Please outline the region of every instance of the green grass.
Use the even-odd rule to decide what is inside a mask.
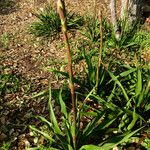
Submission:
[[[0,77],[0,96],[5,96],[3,95],[14,93],[19,90],[20,86],[20,81],[19,77],[15,76],[17,75],[9,74],[1,74]]]
[[[6,32],[4,33],[0,36],[0,47],[3,47],[4,49],[8,49],[11,37],[9,33]]]
[[[4,142],[0,148],[0,150],[9,150],[11,145],[11,143],[9,142],[4,143],[6,142]]]

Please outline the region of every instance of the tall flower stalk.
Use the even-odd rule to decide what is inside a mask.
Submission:
[[[76,119],[77,113],[76,106],[75,91],[73,80],[73,74],[72,67],[71,54],[69,42],[68,38],[67,29],[67,22],[66,17],[65,4],[64,0],[58,0],[57,3],[57,11],[60,17],[61,21],[63,35],[65,46],[67,51],[68,65],[69,82],[69,84],[71,95],[72,103],[73,119],[73,127],[74,125],[73,139],[72,139],[73,141],[74,149],[76,149]]]
[[[102,17],[103,19],[102,14],[102,10],[100,10],[99,13],[100,27],[100,48],[99,53],[98,64],[97,69],[96,82],[96,88],[98,91],[99,77],[99,73],[100,67],[102,60],[102,55],[103,41],[103,35],[102,22]]]

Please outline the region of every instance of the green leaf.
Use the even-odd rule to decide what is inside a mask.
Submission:
[[[48,94],[48,90],[45,90],[32,96],[32,98],[35,98],[47,95]]]
[[[124,111],[122,110],[116,105],[109,101],[110,102],[108,102],[100,97],[93,94],[90,95],[95,98],[100,102],[104,104],[105,104],[106,107],[111,109],[111,110],[115,112],[116,111]]]
[[[130,68],[130,69],[119,74],[121,75],[118,76],[125,77],[137,70],[136,68]]]
[[[116,83],[121,89],[123,93],[126,100],[129,101],[129,98],[125,90],[120,82],[115,75],[114,75],[110,72],[108,71],[111,77],[114,81],[115,83],[116,81]]]
[[[109,150],[113,148],[119,144],[120,144],[129,140],[130,136],[131,137],[136,133],[142,129],[143,127],[140,128],[130,133],[129,132],[124,135],[114,137],[114,138],[108,140],[104,145],[100,147],[92,145],[85,145],[80,148],[80,150]]]
[[[135,109],[134,107],[133,116],[132,122],[128,125],[127,129],[130,130],[133,128],[138,118],[138,116],[135,111]]]
[[[68,144],[68,150],[73,150],[72,146]]]
[[[46,70],[53,73],[58,74],[58,73],[67,78],[69,78],[69,74],[65,72],[54,69],[46,68]]]
[[[147,85],[145,91],[145,93],[143,94],[150,96],[150,75],[149,78],[147,80]]]
[[[42,131],[41,131],[33,126],[29,126],[32,130],[39,133],[45,137],[47,139],[52,142],[55,142],[55,140],[50,136],[46,133]]]
[[[119,136],[113,138],[107,141],[107,143],[102,146],[101,145],[101,150],[107,150],[111,149],[120,144],[124,142],[127,142],[129,139],[131,137],[136,133],[142,129],[144,127],[142,127],[138,129],[130,133],[131,132],[127,132],[126,134]]]
[[[142,92],[141,90],[141,94],[140,92],[138,99],[137,97],[137,101],[136,104],[137,102],[137,107],[141,107],[140,106],[144,99],[144,90],[145,92],[144,88]]]
[[[93,145],[86,145],[82,146],[79,150],[101,150],[101,148],[97,146]]]
[[[62,135],[63,135],[63,134],[60,129],[56,119],[56,117],[53,110],[51,98],[52,98],[51,95],[51,87],[49,87],[49,99],[48,103],[50,112],[50,119],[53,125],[53,129],[55,133]]]
[[[67,109],[66,111],[66,106],[62,98],[62,90],[61,88],[59,95],[59,100],[61,107],[61,111],[64,115],[66,119],[68,118]]]
[[[135,95],[136,97],[141,93],[142,89],[142,77],[140,69],[138,69],[137,76],[137,82],[135,91]]]
[[[146,111],[150,110],[150,104],[149,104],[145,106]]]
[[[33,148],[26,148],[26,150],[60,150],[55,148],[49,147],[51,148],[41,147],[35,147]]]
[[[54,69],[48,69],[50,68],[47,69],[46,67],[46,70],[53,73],[62,75],[63,76],[67,79],[69,79],[69,74],[65,72]],[[82,84],[78,79],[74,78],[73,77],[73,82],[79,85],[83,85]]]
[[[85,129],[83,131],[83,136],[88,136],[94,129],[95,128],[101,123],[100,120],[104,117],[105,113],[106,112],[102,112],[102,113],[97,115],[97,117],[93,118],[91,122],[89,122]]]
[[[47,124],[49,128],[52,128],[52,122],[51,124],[48,120],[41,116],[36,116],[36,118],[41,120],[43,123]]]
[[[115,83],[112,91],[111,92],[111,93],[107,99],[107,102],[110,102],[114,96],[116,87],[116,83]]]

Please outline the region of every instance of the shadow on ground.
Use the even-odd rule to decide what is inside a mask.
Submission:
[[[18,4],[19,0],[0,0],[0,15],[7,15],[11,13],[16,11],[17,10],[19,5]]]

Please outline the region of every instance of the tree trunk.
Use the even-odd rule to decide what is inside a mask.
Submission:
[[[120,18],[123,19],[125,17],[129,18],[128,19],[129,24],[131,24],[136,21],[140,18],[142,13],[141,8],[141,2],[143,1],[139,0],[121,0],[121,14]]]
[[[117,40],[121,39],[120,38],[120,34],[119,29],[117,23],[117,17],[116,4],[116,0],[110,0],[110,5],[111,17],[111,21],[113,25],[114,29],[114,33]]]

